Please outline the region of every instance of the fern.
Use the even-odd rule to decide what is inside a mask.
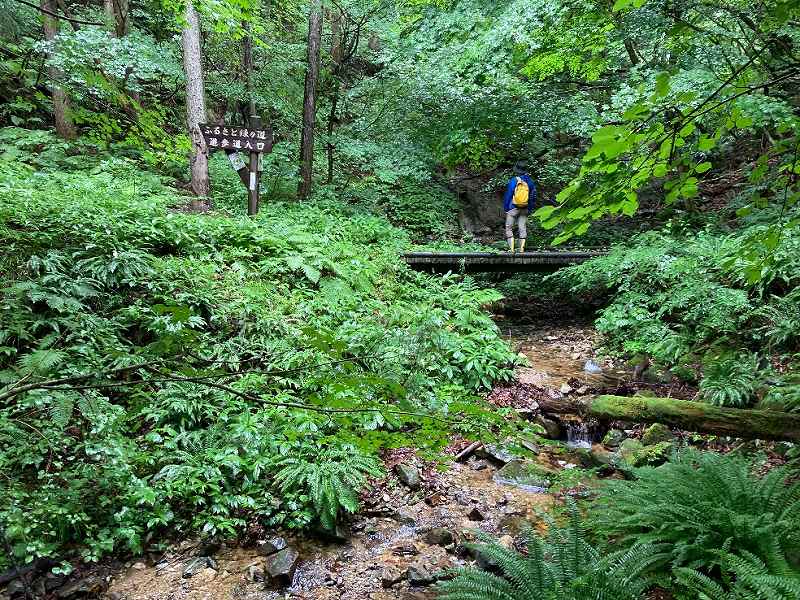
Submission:
[[[719,553],[720,559],[719,566],[722,572],[723,584],[719,583],[699,571],[686,568],[677,568],[674,573],[678,582],[688,590],[698,595],[701,600],[715,600],[723,598],[727,600],[791,600],[800,598],[800,573],[794,572],[778,575],[771,574],[766,564],[754,555],[743,550],[740,555],[723,552]]]
[[[733,354],[711,359],[705,366],[703,379],[700,384],[700,390],[705,400],[713,404],[721,406],[742,407],[749,405],[754,397],[759,381],[758,357],[751,354]]]
[[[492,542],[475,545],[476,549],[497,567],[499,574],[470,569],[458,571],[456,577],[439,585],[439,600],[539,600],[543,598],[550,600],[631,600],[641,598],[649,584],[643,575],[653,562],[654,551],[646,546],[635,546],[627,550],[603,556],[587,542],[585,532],[576,505],[570,501],[568,505],[569,516],[567,526],[563,528],[551,526],[546,537],[539,536],[531,527],[527,532],[527,556]]]
[[[18,362],[20,368],[27,373],[44,374],[50,371],[55,367],[63,363],[67,356],[65,352],[53,349],[37,349],[30,353],[21,357]]]
[[[718,550],[727,548],[736,553],[748,552],[764,561],[772,573],[779,574],[789,571],[787,558],[800,551],[800,482],[786,484],[787,470],[776,468],[760,479],[752,474],[750,462],[735,456],[686,451],[659,468],[644,467],[636,471],[638,481],[609,481],[604,493],[594,511],[601,529],[629,544],[652,544],[663,553],[663,561],[675,567],[707,568],[716,563]]]
[[[72,417],[75,405],[74,394],[66,393],[56,393],[52,395],[50,411],[50,416],[55,426],[60,430],[65,429],[69,423]]]
[[[377,475],[380,471],[378,463],[374,458],[363,455],[351,447],[326,448],[317,454],[306,452],[297,456],[290,456],[279,460],[274,463],[279,469],[275,478],[275,482],[283,493],[303,491],[309,495],[322,525],[325,529],[334,530],[340,511],[354,513],[358,508],[358,492],[365,483],[366,475]]]

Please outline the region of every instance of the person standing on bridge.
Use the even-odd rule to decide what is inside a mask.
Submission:
[[[510,253],[515,251],[514,226],[518,226],[519,236],[518,252],[524,252],[527,235],[527,220],[537,196],[536,185],[524,168],[521,163],[516,163],[513,170],[514,176],[510,179],[504,196],[505,226],[505,233]]]

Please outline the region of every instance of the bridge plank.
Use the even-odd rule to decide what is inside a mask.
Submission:
[[[602,256],[606,252],[600,251],[533,251],[522,253],[460,252],[412,252],[404,255],[404,260],[412,269],[437,272],[485,272],[552,271],[564,266],[580,263],[598,256]]]

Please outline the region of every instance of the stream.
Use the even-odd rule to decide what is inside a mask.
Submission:
[[[384,485],[373,490],[364,501],[361,513],[353,518],[347,536],[340,542],[324,542],[314,538],[286,536],[286,542],[300,554],[290,585],[282,589],[268,589],[263,579],[266,558],[258,549],[223,545],[210,553],[201,551],[197,542],[185,542],[148,561],[128,563],[111,575],[106,598],[117,600],[202,600],[243,599],[275,600],[279,598],[364,600],[434,598],[431,586],[435,572],[471,564],[474,558],[460,545],[482,531],[494,535],[511,547],[525,522],[538,523],[540,513],[555,501],[547,488],[516,484],[496,475],[502,464],[488,455],[472,457],[464,463],[453,462],[445,472],[436,471],[421,463],[409,448],[386,456],[387,471],[391,473]],[[586,324],[508,325],[501,318],[500,325],[504,335],[531,364],[516,371],[519,382],[547,388],[552,394],[616,386],[626,374],[595,355],[596,332]],[[391,468],[401,462],[417,468],[423,483],[416,491],[400,482]],[[564,456],[543,452],[534,458],[542,468],[557,474],[559,469],[577,466]],[[567,424],[568,446],[591,447],[590,434],[582,423]],[[187,578],[187,565],[195,565],[200,555],[202,567]],[[600,372],[586,373],[587,361],[599,368]],[[496,398],[504,397],[501,389]]]

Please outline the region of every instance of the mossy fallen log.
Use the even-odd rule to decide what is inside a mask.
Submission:
[[[607,395],[576,397],[538,399],[541,412],[555,414],[577,414],[605,421],[658,422],[685,430],[743,438],[800,442],[800,414],[792,414],[779,411],[725,408],[699,402],[653,397],[627,397]]]

